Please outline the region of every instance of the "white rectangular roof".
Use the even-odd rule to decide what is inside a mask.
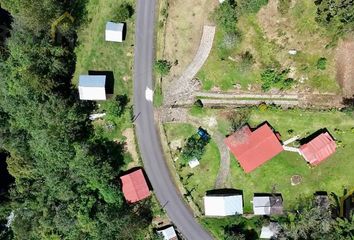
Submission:
[[[270,201],[270,197],[268,196],[254,196],[253,199],[253,210],[255,215],[269,215],[270,213],[271,205]]]
[[[214,195],[208,195],[204,197],[204,201],[205,215],[208,216],[226,216],[239,214],[243,214],[243,202],[242,195],[232,195],[228,196]]]
[[[156,231],[164,237],[164,240],[178,239],[177,238],[177,236],[173,226],[171,226],[167,228],[162,230]]]
[[[106,89],[105,91],[106,76],[104,75],[80,75],[79,80],[79,91],[80,99],[83,100],[106,100]]]
[[[263,239],[269,239],[276,236],[278,234],[279,230],[279,224],[275,222],[271,222],[268,226],[263,226],[261,230],[260,238]]]
[[[192,168],[193,168],[199,165],[200,164],[197,158],[193,158],[193,159],[188,162],[188,163],[191,169]]]
[[[122,42],[123,40],[123,35],[124,23],[120,23],[108,22],[106,23],[105,36],[105,40],[107,41],[118,42]]]

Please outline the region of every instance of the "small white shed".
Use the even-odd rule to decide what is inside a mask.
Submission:
[[[177,240],[177,236],[173,226],[171,226],[164,229],[156,231],[163,236],[164,240]]]
[[[197,158],[194,158],[188,162],[188,165],[191,167],[189,168],[194,168],[200,164]]]
[[[208,216],[227,216],[239,214],[243,214],[243,200],[242,195],[207,195],[204,197],[204,201],[205,215]]]
[[[105,39],[106,41],[117,42],[123,42],[123,35],[124,27],[124,23],[120,23],[108,22],[106,24],[105,35]]]
[[[272,222],[267,226],[263,226],[261,230],[260,239],[268,239],[275,238],[276,236],[279,232],[280,227],[278,223],[274,222]]]
[[[104,75],[80,75],[79,80],[79,95],[81,100],[106,100],[106,91],[105,87],[106,81],[106,76]]]

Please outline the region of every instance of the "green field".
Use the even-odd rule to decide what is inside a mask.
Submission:
[[[237,28],[240,34],[232,48],[227,48],[223,47],[224,38],[222,30],[218,27],[214,42],[213,48],[206,63],[197,75],[202,83],[203,89],[208,90],[216,87],[222,90],[230,90],[236,87],[246,91],[250,86],[252,90],[260,90],[261,80],[260,74],[269,67],[274,67],[278,69],[291,69],[288,77],[294,78],[295,82],[293,89],[300,90],[317,90],[321,92],[338,92],[339,88],[335,78],[335,57],[334,59],[335,46],[332,45],[333,33],[328,32],[315,21],[316,11],[316,7],[313,2],[304,0],[296,0],[294,6],[285,14],[281,14],[271,7],[265,6],[257,13],[245,13],[238,17]],[[323,57],[327,59],[326,69],[322,70],[317,68],[317,60]],[[245,63],[242,56],[247,52],[251,53],[253,59],[253,63]],[[297,49],[297,55],[289,55],[288,50]],[[272,15],[271,19],[266,17]],[[280,19],[277,23],[275,19]]]
[[[219,164],[220,154],[215,142],[211,138],[211,140],[206,147],[205,152],[203,156],[200,160],[200,165],[192,169],[188,165],[180,168],[179,165],[180,165],[178,159],[175,163],[176,168],[179,175],[180,179],[187,191],[190,191],[190,195],[202,212],[203,210],[203,197],[206,191],[213,189],[219,168]],[[182,146],[186,139],[197,132],[197,128],[192,126],[188,124],[179,124],[176,123],[172,124],[165,124],[164,126],[169,144],[173,141],[177,140],[182,142]],[[172,157],[179,157],[179,152],[175,150],[172,150]]]
[[[94,125],[99,135],[116,140],[124,140],[121,134],[126,128],[132,127],[130,107],[131,107],[132,85],[133,48],[134,40],[134,14],[127,22],[127,32],[126,39],[122,43],[110,42],[105,42],[105,26],[107,21],[114,21],[115,13],[121,2],[113,0],[90,0],[87,4],[87,21],[81,27],[78,32],[78,46],[76,49],[77,61],[76,68],[72,82],[76,85],[80,74],[88,74],[88,71],[112,71],[114,79],[114,96],[108,101],[101,102],[98,112],[105,110],[109,101],[113,101],[115,95],[126,95],[129,101],[126,107],[124,114],[120,117],[103,118],[104,120],[95,121]],[[129,0],[128,3],[135,7],[135,1]]]

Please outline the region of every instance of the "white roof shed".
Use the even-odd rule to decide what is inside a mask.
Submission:
[[[270,239],[276,237],[276,236],[279,232],[279,224],[275,222],[271,222],[268,226],[263,226],[261,230],[260,239]]]
[[[243,200],[242,195],[225,195],[227,196],[219,195],[208,195],[204,197],[204,201],[205,215],[208,216],[227,216],[239,214],[243,214]]]
[[[107,22],[106,24],[105,35],[105,39],[106,41],[117,42],[123,42],[123,35],[124,27],[124,23],[119,23]]]
[[[164,240],[177,240],[177,236],[173,226],[171,226],[167,228],[162,230],[158,230],[157,232],[163,236]]]
[[[268,196],[254,196],[253,201],[253,210],[255,215],[270,215],[271,204],[270,203],[270,197]]]
[[[79,80],[79,95],[81,100],[106,100],[106,89],[105,91],[106,76],[104,75],[80,75]]]

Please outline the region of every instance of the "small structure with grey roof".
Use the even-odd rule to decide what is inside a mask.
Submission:
[[[104,75],[80,75],[79,80],[79,95],[81,100],[106,100],[106,91],[105,87],[106,83],[106,76]]]
[[[170,227],[166,227],[162,229],[158,230],[157,231],[158,234],[162,235],[164,240],[177,240],[178,238],[173,226],[168,226]]]
[[[281,195],[255,195],[253,198],[253,210],[255,215],[276,215],[283,214],[283,201]]]
[[[267,226],[263,226],[261,230],[260,239],[276,239],[276,237],[279,232],[280,227],[278,223],[274,222],[269,222],[271,223]]]
[[[220,194],[222,193],[207,193],[204,197],[204,201],[205,215],[208,216],[228,216],[240,214],[243,214],[243,199],[242,194],[228,193]]]
[[[105,35],[105,39],[106,41],[117,42],[123,42],[124,27],[124,23],[120,23],[108,22],[106,24]]]

